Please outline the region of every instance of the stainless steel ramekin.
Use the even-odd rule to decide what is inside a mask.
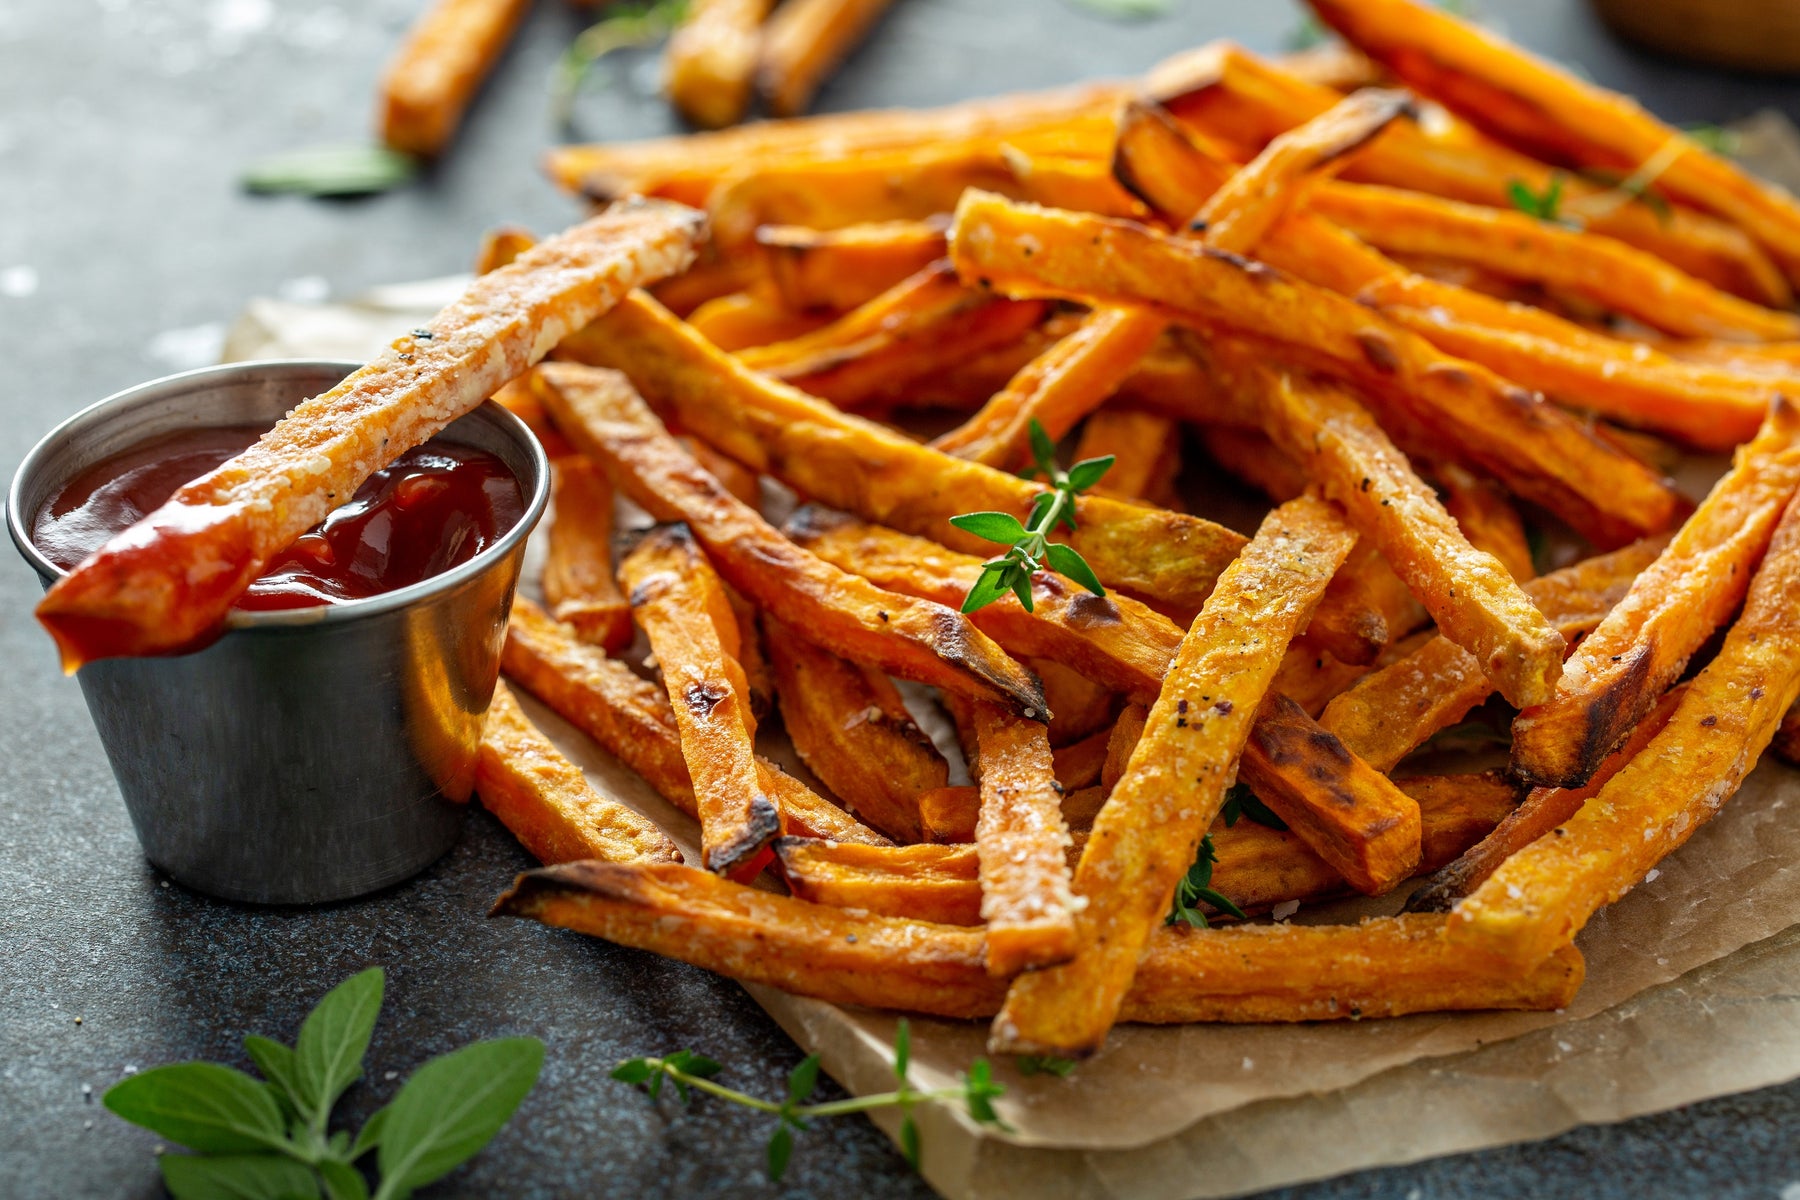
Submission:
[[[472,783],[481,725],[495,685],[506,622],[528,535],[548,503],[549,469],[544,451],[522,421],[491,402],[453,423],[441,437],[495,453],[514,472],[525,497],[525,517],[493,546],[462,565],[419,584],[364,600],[301,610],[234,613],[222,638],[195,654],[90,662],[77,675],[145,854],[152,863],[195,890],[233,900],[270,904],[318,903],[360,895],[406,879],[439,858],[457,840]],[[77,414],[48,434],[23,460],[7,497],[7,522],[13,541],[47,586],[61,574],[30,540],[35,516],[66,482],[90,465],[154,437],[188,427],[271,425],[299,401],[329,389],[359,364],[324,361],[276,361],[232,364],[173,375],[121,392]]]

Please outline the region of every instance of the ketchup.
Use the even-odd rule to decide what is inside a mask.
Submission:
[[[465,562],[493,544],[524,516],[524,499],[518,480],[497,456],[481,450],[434,439],[408,451],[368,479],[353,497],[278,555],[236,603],[239,610],[297,609],[366,598],[418,583]],[[180,487],[210,471],[256,442],[262,431],[252,428],[211,428],[178,432],[151,440],[96,464],[69,481],[36,518],[32,539],[45,557],[61,569],[71,569],[111,538],[160,506]]]

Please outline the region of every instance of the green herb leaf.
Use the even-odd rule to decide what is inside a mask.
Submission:
[[[1210,886],[1214,865],[1217,861],[1216,850],[1209,834],[1202,838],[1194,863],[1177,886],[1170,911],[1165,920],[1168,925],[1184,923],[1197,928],[1206,928],[1208,923],[1205,914],[1195,906],[1205,902],[1222,911],[1242,919],[1246,916],[1239,907]]]
[[[1171,9],[1170,0],[1069,0],[1075,6],[1099,16],[1118,21],[1143,21],[1166,16]]]
[[[1078,1064],[1075,1060],[1051,1056],[1033,1055],[1019,1055],[1015,1061],[1020,1072],[1027,1076],[1043,1074],[1051,1074],[1061,1078],[1068,1078],[1076,1069]]]
[[[664,38],[679,24],[687,9],[687,0],[656,0],[650,3],[616,4],[607,17],[583,30],[574,40],[559,61],[552,77],[550,103],[553,119],[559,128],[567,128],[571,120],[574,101],[588,77],[605,58],[621,50],[648,46]]]
[[[1323,23],[1315,16],[1308,15],[1286,35],[1283,41],[1285,49],[1291,52],[1297,52],[1312,49],[1327,41],[1330,35]]]
[[[385,975],[378,966],[352,976],[326,994],[303,1022],[297,1041],[294,1058],[300,1095],[316,1117],[313,1125],[322,1131],[324,1120],[340,1095],[362,1075],[362,1064],[383,999]]]
[[[1242,816],[1259,824],[1278,830],[1288,830],[1288,824],[1265,804],[1247,785],[1239,781],[1229,790],[1220,814],[1227,828],[1232,828]]]
[[[792,1155],[793,1147],[792,1134],[786,1123],[777,1125],[769,1140],[767,1148],[767,1165],[768,1177],[773,1181],[780,1181],[784,1175]]]
[[[1034,603],[1031,586],[1030,573],[1022,568],[1011,573],[1009,580],[1012,590],[1022,607],[1029,613],[1034,611]]]
[[[813,1054],[808,1056],[790,1072],[787,1083],[789,1105],[797,1105],[803,1102],[815,1088],[820,1070],[820,1055]]]
[[[377,1152],[382,1178],[378,1196],[385,1200],[432,1182],[473,1156],[505,1125],[534,1084],[544,1061],[544,1044],[535,1038],[509,1038],[478,1042],[427,1062],[407,1081],[391,1104]]]
[[[123,1119],[149,1129],[172,1141],[205,1154],[247,1155],[270,1149],[284,1151],[287,1146],[283,1117],[272,1090],[241,1071],[211,1063],[194,1062],[158,1067],[130,1077],[111,1087],[102,1098],[103,1105]]]
[[[290,1114],[310,1119],[313,1107],[304,1099],[298,1082],[294,1051],[287,1046],[264,1037],[250,1035],[243,1040],[246,1051],[266,1080],[275,1087],[290,1109]]]
[[[1052,569],[1079,584],[1096,596],[1105,596],[1105,591],[1098,578],[1083,557],[1071,547],[1062,543],[1050,543],[1046,548],[1048,564]]]
[[[384,1106],[369,1117],[357,1134],[355,1140],[346,1156],[352,1162],[375,1149],[381,1142],[390,1111],[389,1107]]]
[[[1547,222],[1554,222],[1559,219],[1564,183],[1564,177],[1558,173],[1552,175],[1541,195],[1533,192],[1527,184],[1517,179],[1510,181],[1507,188],[1509,199],[1515,208],[1526,214]]]
[[[910,1059],[910,1026],[906,1018],[900,1018],[897,1024],[894,1045],[894,1061],[893,1068],[896,1078],[904,1085],[907,1081],[907,1076]]]
[[[320,1194],[318,1182],[311,1170],[302,1163],[278,1154],[239,1155],[208,1157],[193,1155],[165,1154],[160,1157],[159,1166],[166,1186],[175,1200],[315,1200]]]
[[[645,1083],[659,1073],[647,1058],[639,1057],[621,1062],[610,1074],[611,1079],[633,1085]]]
[[[1040,422],[1034,418],[1028,422],[1028,439],[1035,463],[1039,471],[1053,477],[1056,471],[1056,445]]]
[[[996,511],[985,511],[951,517],[950,523],[957,528],[984,540],[1001,544],[1011,544],[1025,537],[1027,533],[1025,526],[1015,517],[1010,514]]]
[[[1116,455],[1107,455],[1100,457],[1081,461],[1072,466],[1067,473],[1070,487],[1079,492],[1085,491],[1094,486],[1109,471],[1116,461]]]
[[[327,1194],[331,1200],[369,1200],[370,1195],[366,1182],[360,1172],[348,1163],[328,1160],[320,1163],[318,1169],[325,1181]]]
[[[1009,590],[1007,567],[1003,564],[988,564],[965,599],[960,611],[966,614],[971,613],[997,600]]]
[[[993,1080],[991,1066],[985,1058],[975,1058],[963,1078],[964,1095],[970,1116],[979,1123],[992,1124],[1003,1129],[1007,1128],[994,1109],[992,1101],[1005,1093],[1005,1087]]]
[[[921,1156],[921,1148],[919,1132],[912,1116],[908,1114],[903,1118],[900,1128],[900,1149],[908,1165],[915,1171],[920,1170]]]
[[[412,181],[421,168],[418,159],[382,146],[370,144],[346,144],[309,147],[268,156],[246,167],[241,177],[241,186],[254,193],[293,193],[317,196],[341,196],[380,193]]]
[[[1736,156],[1741,148],[1742,138],[1736,131],[1712,124],[1696,124],[1685,127],[1684,131],[1690,140],[1712,153],[1726,157]]]

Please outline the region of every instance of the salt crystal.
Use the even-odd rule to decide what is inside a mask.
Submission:
[[[1277,921],[1284,921],[1292,917],[1297,911],[1300,906],[1299,900],[1288,900],[1274,906],[1271,911],[1271,916]]]

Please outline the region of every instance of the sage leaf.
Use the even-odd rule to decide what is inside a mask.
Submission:
[[[106,1091],[101,1102],[122,1119],[149,1129],[178,1144],[206,1154],[241,1155],[286,1148],[283,1116],[271,1090],[245,1073],[216,1064],[195,1062],[158,1067],[127,1078]]]
[[[385,975],[377,966],[354,975],[328,992],[303,1022],[297,1041],[295,1059],[297,1080],[302,1096],[313,1112],[318,1126],[344,1091],[361,1076],[363,1061],[383,999]]]
[[[318,1181],[311,1170],[301,1163],[285,1156],[269,1154],[204,1157],[196,1155],[164,1154],[158,1161],[165,1184],[175,1200],[315,1200],[320,1194]]]
[[[412,1075],[389,1106],[377,1153],[382,1178],[377,1197],[387,1200],[438,1179],[474,1155],[505,1125],[536,1081],[544,1059],[544,1045],[536,1038],[510,1038],[479,1042],[431,1060]]]
[[[353,1161],[376,1148],[382,1139],[390,1109],[384,1106],[369,1117],[357,1134],[346,1158]]]
[[[244,1039],[245,1050],[264,1077],[292,1107],[294,1113],[308,1119],[312,1115],[310,1104],[305,1100],[299,1087],[294,1051],[290,1047],[263,1037],[252,1035]]]
[[[369,1192],[366,1182],[356,1168],[348,1163],[328,1160],[319,1164],[319,1171],[325,1182],[327,1195],[332,1200],[369,1200]]]

